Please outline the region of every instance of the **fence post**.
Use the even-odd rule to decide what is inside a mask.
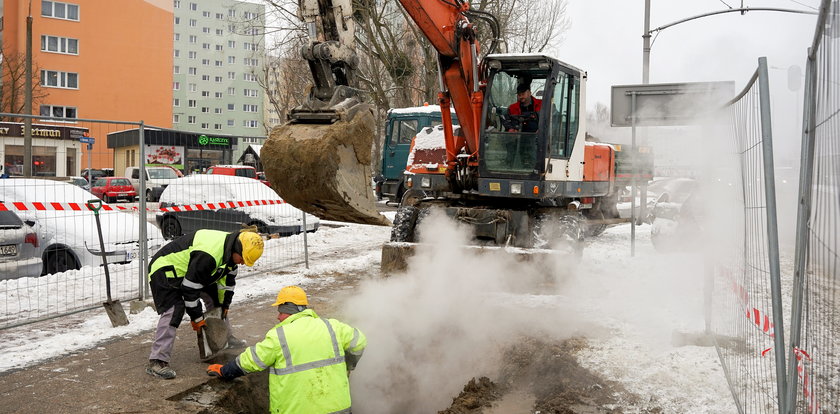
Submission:
[[[760,57],[759,62],[759,94],[761,121],[762,148],[765,192],[768,252],[774,325],[775,334],[774,339],[778,401],[779,414],[784,413],[786,393],[786,379],[784,333],[782,314],[778,235],[775,185],[774,162],[773,157],[769,81],[766,57]]]
[[[306,211],[301,211],[302,216],[303,234],[304,245],[305,267],[307,269],[309,269],[308,246],[308,235],[306,217]]]
[[[140,174],[140,185],[138,195],[139,205],[138,203],[139,226],[140,243],[139,248],[140,255],[139,259],[138,282],[141,300],[145,300],[147,296],[146,272],[148,257],[147,215],[145,191],[146,184],[145,179],[145,148],[144,123],[141,119],[138,131],[138,135]]]
[[[816,96],[815,55],[809,50],[806,68],[806,74],[804,102],[802,147],[801,152],[798,206],[796,232],[796,246],[792,292],[789,362],[787,381],[787,402],[786,413],[794,414],[798,391],[798,376],[796,355],[794,349],[799,347],[801,338],[803,302],[802,297],[806,274],[807,259],[809,250],[809,231],[808,227],[811,214],[811,188],[813,177],[815,132],[816,124]]]

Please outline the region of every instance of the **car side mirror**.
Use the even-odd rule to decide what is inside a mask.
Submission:
[[[32,220],[25,220],[24,222],[27,226],[32,227],[34,227],[36,223]]]

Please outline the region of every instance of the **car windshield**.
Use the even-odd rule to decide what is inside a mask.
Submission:
[[[106,186],[107,181],[105,180],[107,179],[95,179],[92,186],[95,187],[101,187]]]
[[[126,186],[130,185],[130,182],[126,179],[115,179],[111,180],[111,185],[114,186]]]
[[[173,179],[178,178],[174,170],[167,168],[147,168],[148,174],[150,179]]]
[[[0,211],[0,228],[20,228],[23,224],[21,220],[14,212],[10,211]]]

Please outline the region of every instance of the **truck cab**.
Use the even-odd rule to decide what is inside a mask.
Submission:
[[[385,139],[383,144],[381,168],[376,180],[376,196],[381,199],[387,197],[390,202],[399,202],[406,190],[404,174],[412,140],[419,131],[426,127],[433,127],[442,123],[441,118],[440,107],[436,105],[427,105],[418,107],[400,108],[391,109],[388,113],[385,128]],[[457,123],[457,118],[452,110],[453,123]]]

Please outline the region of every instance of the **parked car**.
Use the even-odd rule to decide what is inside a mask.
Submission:
[[[69,183],[77,186],[84,189],[88,189],[90,188],[90,184],[84,177],[76,176],[72,176],[67,178]]]
[[[179,178],[178,174],[174,168],[167,166],[145,166],[146,176],[146,185],[145,196],[146,200],[151,202],[159,200],[161,195],[168,184]],[[127,167],[125,171],[125,177],[128,177],[137,194],[141,196],[140,191],[140,167]]]
[[[98,234],[93,212],[83,208],[77,211],[66,211],[54,209],[16,211],[25,223],[32,222],[37,234],[39,247],[43,249],[39,258],[42,264],[41,274],[57,273],[86,266],[101,266],[101,257],[89,251],[99,252]],[[76,203],[83,204],[95,197],[91,193],[71,184],[51,180],[33,179],[0,180],[0,201],[8,203],[12,202],[41,203]],[[138,254],[139,230],[140,222],[137,214],[119,211],[101,211],[100,218],[108,263],[126,263],[135,259]],[[150,223],[145,223],[149,249],[153,251],[159,248],[163,243],[160,231]]]
[[[211,167],[207,170],[206,174],[211,175],[223,175],[243,177],[258,179],[257,172],[255,168],[251,166],[241,165],[216,165]]]
[[[41,247],[36,232],[36,223],[31,221],[25,222],[13,211],[0,211],[0,280],[40,275],[42,266],[40,256]]]
[[[172,239],[184,234],[202,229],[213,229],[227,231],[234,231],[250,225],[256,226],[259,232],[286,236],[300,233],[304,230],[303,223],[303,212],[287,204],[276,204],[217,209],[191,209],[191,211],[170,211],[157,213],[156,220],[165,238]],[[283,200],[272,189],[253,179],[242,177],[222,175],[194,175],[176,180],[165,189],[160,200],[161,208],[190,205],[236,201]],[[320,225],[318,217],[307,214],[305,231],[315,232]]]
[[[89,184],[97,179],[102,177],[113,176],[112,169],[111,172],[100,169],[90,169],[92,170],[85,169],[81,169],[81,175]],[[90,171],[90,177],[87,176]]]
[[[695,179],[685,178],[670,177],[657,179],[648,185],[646,200],[645,217],[641,217],[640,189],[636,198],[635,211],[635,215],[639,223],[651,223],[653,210],[657,202],[670,199],[677,202],[681,202],[687,198],[696,187],[697,183]],[[625,189],[616,207],[619,213],[619,217],[629,219],[631,216],[631,207],[632,197],[630,187]]]
[[[257,171],[257,179],[261,181],[265,185],[270,187],[270,182],[268,181],[264,172],[259,171],[258,173]]]
[[[91,193],[104,201],[109,203],[118,201],[120,198],[128,201],[134,201],[137,197],[137,193],[127,177],[106,177],[95,180],[91,189]]]
[[[700,238],[703,231],[703,224],[705,217],[704,208],[696,180],[681,179],[682,183],[678,186],[679,191],[661,194],[651,210],[651,240],[655,248],[661,252],[669,252],[687,250],[699,248],[701,242]]]

